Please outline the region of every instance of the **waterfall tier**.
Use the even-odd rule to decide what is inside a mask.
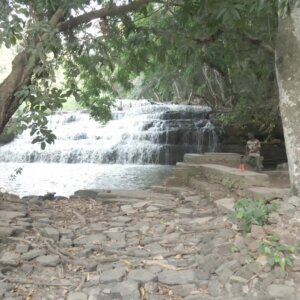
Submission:
[[[116,163],[123,164],[127,163],[148,164],[173,164],[182,159],[184,153],[195,152],[214,152],[216,145],[216,136],[213,126],[207,117],[210,108],[201,106],[174,105],[168,104],[153,104],[145,100],[119,100],[113,115],[113,119],[104,125],[95,121],[85,112],[78,112],[58,113],[49,117],[49,126],[57,137],[54,145],[47,145],[46,150],[41,150],[39,145],[32,145],[29,132],[25,132],[12,142],[0,148],[0,162],[44,162],[67,163]]]

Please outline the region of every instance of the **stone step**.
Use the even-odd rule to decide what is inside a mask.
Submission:
[[[228,190],[223,186],[219,184],[211,183],[205,180],[201,180],[201,178],[196,177],[192,177],[191,179],[190,177],[188,184],[189,186],[200,194],[202,194],[206,197],[211,200],[214,200],[222,198],[228,193]]]
[[[264,171],[263,173],[268,175],[270,179],[271,185],[272,186],[279,188],[289,188],[290,186],[289,172],[287,171],[281,171],[273,170],[271,171]]]
[[[181,178],[179,177],[174,176],[166,178],[165,182],[164,180],[164,185],[170,187],[184,186],[185,185],[185,181]]]
[[[223,165],[231,167],[235,167],[238,168],[240,163],[240,159],[241,155],[236,153],[209,153],[199,154],[189,153],[184,155],[184,158],[183,162],[185,163],[196,164],[212,164]]]
[[[269,200],[277,198],[279,198],[283,199],[291,196],[291,191],[289,188],[285,188],[265,187],[252,187],[247,189],[242,192],[242,196],[251,198],[257,200]]]
[[[175,196],[177,196],[184,192],[187,192],[188,190],[188,188],[187,187],[183,187],[161,186],[152,186],[151,189],[152,192],[156,193],[171,194]]]
[[[197,164],[177,163],[175,171],[175,175],[181,178],[188,184],[190,177],[197,176],[202,179],[206,180],[212,183],[218,183],[231,188],[246,188],[256,186],[269,186],[269,177],[265,174],[248,171],[241,172],[238,168],[233,168],[221,165],[209,164]]]

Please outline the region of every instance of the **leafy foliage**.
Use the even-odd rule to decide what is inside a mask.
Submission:
[[[229,215],[229,219],[234,220],[232,221],[237,221],[241,224],[243,231],[247,233],[251,231],[251,225],[258,225],[263,226],[267,222],[269,214],[277,209],[279,205],[273,204],[267,204],[261,200],[255,200],[247,198],[241,198],[234,206],[234,211]]]
[[[53,27],[48,23],[58,9],[63,11],[63,21],[69,21],[80,15],[84,16],[90,11],[104,7],[108,9],[134,1],[96,1],[78,0],[74,1],[43,0],[23,1],[0,1],[0,45],[11,47],[17,45],[19,52],[26,49],[29,65],[34,67],[31,82],[25,86],[21,86],[15,95],[24,106],[22,128],[31,127],[35,140],[41,144],[53,141],[54,135],[46,129],[45,116],[61,107],[63,102],[71,97],[89,110],[93,116],[99,120],[106,121],[110,118],[110,109],[116,96],[128,95],[155,99],[159,101],[169,101],[210,105],[214,110],[232,112],[223,116],[224,121],[231,122],[255,123],[259,126],[266,127],[278,120],[278,98],[275,80],[273,48],[277,29],[277,15],[278,9],[276,1],[256,0],[201,0],[197,1],[185,0],[163,1],[158,3],[152,2],[128,13],[113,14],[103,18],[64,29],[60,31],[59,26]],[[295,0],[280,0],[279,10],[286,14]],[[63,69],[64,81],[62,85],[57,83],[57,69]]]
[[[269,238],[264,240],[259,249],[262,254],[266,255],[268,263],[272,266],[279,265],[284,271],[286,268],[286,266],[292,266],[293,264],[293,256],[292,256],[295,252],[296,248],[294,246],[283,244],[280,243],[280,237],[278,234],[274,234],[274,235],[269,237]]]

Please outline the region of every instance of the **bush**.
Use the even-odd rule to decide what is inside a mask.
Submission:
[[[278,208],[278,204],[267,204],[261,200],[255,200],[247,198],[241,198],[234,206],[234,211],[229,215],[229,219],[233,221],[238,221],[242,226],[243,231],[247,233],[251,231],[251,226],[252,224],[263,226],[267,222],[269,214],[274,211]]]

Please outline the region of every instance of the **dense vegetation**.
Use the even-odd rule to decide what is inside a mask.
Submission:
[[[91,1],[72,1],[36,0],[27,5],[25,1],[19,0],[12,2],[1,2],[0,42],[8,47],[18,44],[19,50],[26,50],[29,62],[33,67],[33,75],[29,83],[19,87],[16,95],[20,101],[26,104],[23,108],[24,124],[37,123],[43,127],[42,133],[49,134],[45,127],[43,112],[59,108],[67,97],[73,96],[83,105],[91,109],[92,114],[99,119],[106,120],[110,117],[110,106],[114,97],[122,96],[126,93],[134,97],[145,97],[160,101],[168,101],[206,104],[221,112],[234,111],[226,120],[234,120],[244,123],[254,122],[269,129],[278,119],[278,99],[274,67],[274,43],[277,27],[277,6],[276,1],[253,0],[249,1],[188,1],[184,0],[168,1],[154,1],[147,6],[142,4],[153,1],[132,1],[141,4],[128,10],[133,12],[103,13],[103,17],[73,25],[70,20],[89,11],[105,9],[114,11],[116,1],[97,1],[98,5]],[[63,87],[55,84],[56,71],[59,67],[65,74]],[[48,24],[59,8],[64,12],[55,28]],[[125,8],[127,1],[122,1]],[[31,125],[35,132],[36,126]],[[41,135],[38,141],[43,141]]]

